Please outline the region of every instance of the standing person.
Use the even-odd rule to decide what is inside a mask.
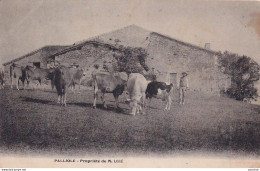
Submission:
[[[180,104],[184,105],[185,97],[185,92],[188,88],[189,90],[188,81],[188,80],[186,76],[189,75],[185,72],[183,72],[181,78],[180,76],[179,90],[179,94]]]

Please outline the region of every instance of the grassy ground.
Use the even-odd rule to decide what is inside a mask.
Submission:
[[[56,103],[57,99],[56,92],[48,89],[34,90],[22,90],[18,91],[10,88],[0,89],[0,141],[1,153],[21,153],[25,154],[38,153],[70,154],[79,155],[83,154],[98,155],[112,154],[131,155],[138,154],[142,155],[151,154],[171,154],[177,152],[193,152],[202,151],[215,153],[216,152],[224,153],[228,152],[241,154],[248,153],[260,156],[260,106],[238,102],[228,98],[200,94],[197,92],[188,92],[186,104],[181,107],[177,102],[177,94],[175,93],[173,98],[173,102],[170,112],[163,112],[164,104],[161,100],[153,99],[150,106],[147,110],[147,114],[132,116],[127,115],[128,111],[128,106],[122,102],[126,97],[120,97],[120,105],[121,109],[116,111],[114,108],[114,100],[111,95],[105,95],[108,102],[108,109],[103,109],[98,99],[97,109],[92,109],[93,92],[88,90],[81,91],[81,93],[74,94],[70,91],[67,99],[68,107],[61,107]]]

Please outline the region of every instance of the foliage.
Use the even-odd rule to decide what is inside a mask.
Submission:
[[[157,80],[157,76],[156,75],[152,73],[147,73],[149,74],[143,74],[146,79],[152,81],[156,81]]]
[[[143,71],[144,70],[148,71],[149,69],[145,62],[147,58],[148,54],[145,49],[141,48],[135,48],[129,47],[119,46],[119,53],[118,51],[115,55],[114,53],[115,63],[114,61],[113,67],[115,71],[131,73],[139,73]]]
[[[220,56],[219,57],[219,62],[220,66],[219,66],[223,72],[231,76],[231,86],[226,92],[230,97],[240,101],[248,100],[250,101],[251,99],[256,100],[258,96],[257,90],[254,86],[254,83],[259,80],[260,76],[259,72],[260,68],[258,64],[249,57],[245,56],[241,56],[226,51]]]

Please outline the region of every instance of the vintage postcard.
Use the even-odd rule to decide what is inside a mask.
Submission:
[[[260,82],[260,1],[143,0],[0,0],[0,161],[0,168],[147,168],[260,168]]]

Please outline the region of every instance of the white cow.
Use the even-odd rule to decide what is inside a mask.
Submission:
[[[143,111],[142,107],[145,108],[145,101],[146,98],[145,93],[148,83],[145,77],[142,75],[138,73],[133,73],[129,75],[129,78],[127,82],[127,90],[129,94],[130,100],[130,114],[133,115],[140,113],[145,113],[145,109]]]

